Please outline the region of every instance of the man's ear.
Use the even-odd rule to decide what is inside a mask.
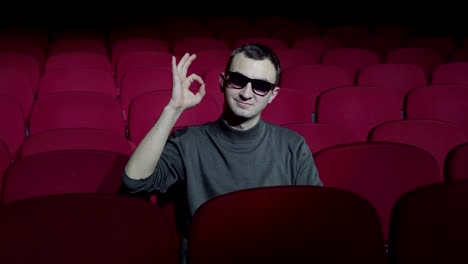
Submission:
[[[225,93],[224,92],[224,87],[225,73],[223,72],[221,72],[219,76],[219,85],[221,92]]]
[[[280,91],[280,87],[278,86],[274,88],[273,89],[271,93],[271,95],[269,99],[268,103],[271,103],[275,98],[279,92]]]

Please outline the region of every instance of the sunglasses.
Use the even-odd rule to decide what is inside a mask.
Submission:
[[[275,87],[275,84],[273,84],[264,80],[255,79],[251,79],[239,73],[235,72],[227,72],[226,74],[225,81],[230,88],[238,89],[242,89],[249,83],[251,83],[252,89],[254,93],[261,96],[265,96],[271,90]]]

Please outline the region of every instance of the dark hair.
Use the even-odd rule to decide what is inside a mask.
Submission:
[[[229,72],[234,57],[238,54],[242,53],[248,58],[256,60],[260,60],[267,59],[271,61],[275,68],[276,72],[276,77],[275,84],[279,84],[280,72],[281,68],[280,67],[280,63],[275,53],[268,47],[262,44],[254,43],[248,43],[239,47],[233,51],[230,57],[226,66],[225,72]]]

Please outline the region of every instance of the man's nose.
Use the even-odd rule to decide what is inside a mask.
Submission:
[[[253,89],[251,83],[249,83],[251,82],[247,83],[245,87],[242,90],[241,88],[240,94],[242,97],[248,99],[252,97],[253,95]]]

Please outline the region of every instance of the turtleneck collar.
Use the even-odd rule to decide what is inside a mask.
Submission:
[[[227,140],[233,143],[249,143],[263,137],[262,136],[265,129],[265,123],[261,118],[253,127],[246,130],[242,130],[236,129],[228,125],[223,118],[219,118],[215,123],[219,128],[222,131],[221,136]]]

